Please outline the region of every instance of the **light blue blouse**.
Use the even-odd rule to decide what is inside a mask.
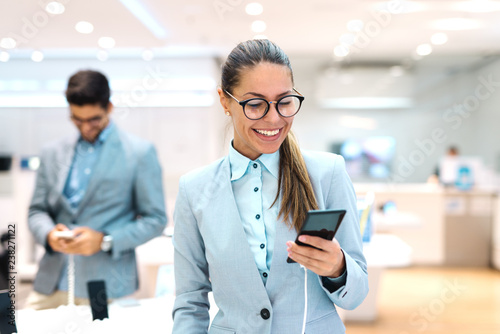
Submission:
[[[273,254],[276,229],[280,204],[279,200],[271,207],[275,199],[278,187],[279,167],[279,150],[271,154],[263,154],[257,159],[253,161],[242,155],[238,152],[230,144],[229,157],[231,176],[231,184],[235,200],[250,248],[254,256],[256,264],[265,285],[270,270]],[[287,245],[279,245],[283,248]]]

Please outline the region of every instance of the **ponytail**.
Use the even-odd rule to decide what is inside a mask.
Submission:
[[[280,195],[282,195],[281,206],[279,211],[278,218],[282,218],[290,228],[294,228],[299,232],[305,220],[307,211],[318,209],[317,203],[304,159],[301,153],[295,137],[291,131],[290,131],[280,147],[280,166],[278,182],[278,193],[273,203],[273,205],[277,202]],[[291,222],[289,218],[293,218]]]

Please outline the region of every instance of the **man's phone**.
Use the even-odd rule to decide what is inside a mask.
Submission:
[[[108,313],[108,303],[106,289],[104,280],[96,280],[94,281],[88,281],[87,284],[89,298],[93,319],[103,320],[105,318],[109,318]]]
[[[334,237],[346,213],[346,210],[311,210],[307,212],[306,220],[296,238],[295,243],[301,246],[315,247],[303,243],[298,240],[300,235],[306,235],[317,236],[329,240],[333,240]],[[294,263],[295,261],[288,257],[287,260],[288,263]]]
[[[53,234],[55,237],[67,240],[71,240],[74,239],[75,235],[74,235],[73,231],[69,230],[64,230],[66,231],[54,231]]]

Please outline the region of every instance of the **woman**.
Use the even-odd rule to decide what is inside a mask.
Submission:
[[[280,48],[268,40],[251,40],[239,44],[230,54],[222,68],[221,86],[218,91],[225,114],[233,120],[234,136],[228,156],[181,178],[174,216],[175,226],[174,230],[176,299],[173,311],[174,325],[173,333],[207,333],[209,325],[209,304],[207,294],[212,291],[219,310],[208,333],[300,333],[306,301],[304,295],[305,279],[302,264],[307,270],[307,333],[345,333],[345,328],[335,309],[335,305],[351,310],[361,303],[368,291],[367,275],[358,223],[355,194],[341,157],[326,153],[301,152],[290,130],[295,114],[299,111],[303,98],[294,88],[292,71],[288,58]],[[309,235],[302,242],[320,248],[315,249],[293,243],[308,211],[312,209],[346,209],[347,213],[333,242]],[[287,264],[288,255],[298,263]]]

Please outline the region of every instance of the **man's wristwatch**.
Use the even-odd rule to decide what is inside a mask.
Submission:
[[[110,252],[112,248],[113,240],[112,236],[108,234],[105,233],[100,246],[102,251],[105,252]]]

